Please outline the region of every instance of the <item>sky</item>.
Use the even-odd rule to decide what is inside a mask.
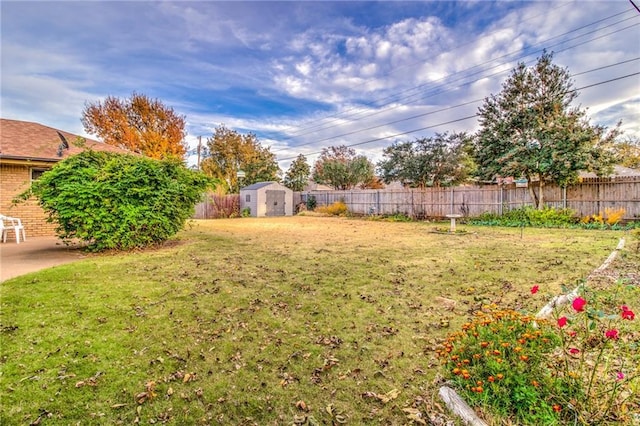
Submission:
[[[348,145],[374,162],[381,160],[383,149],[397,141],[407,141],[447,132],[476,132],[480,123],[475,115],[485,98],[498,92],[511,71],[520,61],[531,66],[545,49],[554,54],[554,63],[567,68],[579,93],[575,106],[585,109],[592,123],[612,128],[621,120],[625,136],[640,138],[640,13],[629,0],[591,1],[331,1],[43,1],[1,1],[1,90],[0,105],[1,117],[35,122],[88,137],[80,120],[84,106],[110,97],[129,98],[134,91],[159,100],[186,118],[190,166],[195,164],[199,136],[204,144],[220,124],[243,134],[252,133],[275,154],[283,173],[300,153],[313,165],[323,147]]]

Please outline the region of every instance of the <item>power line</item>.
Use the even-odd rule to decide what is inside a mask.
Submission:
[[[399,70],[405,68],[409,68],[418,65],[423,64],[423,60],[419,60],[410,64],[403,65],[393,68],[392,70],[382,74],[380,77],[386,77],[391,75],[395,73]],[[563,7],[570,5],[571,3],[568,2],[546,11],[530,17],[521,22],[526,22],[539,17],[550,11],[554,11]],[[455,47],[450,51],[452,52],[459,49],[463,47],[471,44],[478,40],[472,40]],[[600,22],[611,18],[629,12],[625,11],[600,20],[595,23]],[[329,115],[321,119],[329,118],[337,116],[344,113],[346,111],[342,111],[334,114]],[[502,29],[498,29],[486,35],[485,37],[491,36]],[[354,88],[360,87],[368,83],[365,81],[354,86]],[[312,123],[317,120],[313,119],[308,122]]]
[[[475,103],[480,102],[484,99],[481,98],[447,107],[407,117],[382,124],[348,132],[301,144],[294,145],[288,148],[284,148],[276,151],[281,151],[285,149],[297,148],[342,137],[351,135],[365,131],[387,126],[392,124],[396,124],[400,122],[406,121],[431,115],[460,107],[466,106]],[[640,56],[635,58],[600,67],[574,74],[571,76],[573,77],[605,69],[639,60],[640,60]]]
[[[368,140],[351,144],[345,145],[347,147],[359,146],[362,145],[380,141],[398,137],[441,126],[467,120],[478,116],[480,114],[477,113],[472,115],[444,122],[443,122],[420,128],[398,133],[393,135]],[[613,82],[621,80],[638,75],[640,75],[640,72],[633,73],[592,84],[573,89],[569,92],[573,92],[590,88]],[[295,159],[297,155],[296,156],[280,158],[279,161]],[[314,151],[316,152],[307,153],[306,155],[320,154],[323,151]]]
[[[390,108],[385,108],[359,116],[358,120],[363,118],[370,117],[384,113],[408,104],[414,103],[419,101],[427,96],[437,95],[469,85],[483,78],[491,77],[508,72],[507,70],[491,74],[482,76],[447,90],[445,86],[441,86],[439,91],[437,86],[433,88],[431,92],[424,93],[421,97]],[[567,42],[575,40],[586,35],[589,35],[630,19],[636,18],[636,16],[613,23],[607,26],[558,43],[525,55],[520,57],[520,59],[542,52],[547,49]],[[639,24],[633,24],[607,33],[576,44],[554,52],[554,53],[558,53],[575,48],[582,45],[611,35],[639,25]],[[314,130],[288,137],[280,140],[281,141],[289,140],[293,138],[302,136],[322,130],[325,130],[343,125],[340,123],[328,126],[321,124],[309,128]],[[501,67],[508,63],[501,63],[488,68],[483,71],[479,71],[475,73],[458,78],[447,83],[450,84],[490,70]],[[406,100],[419,94],[417,93],[404,97],[398,98],[394,101]],[[300,145],[293,145],[289,147],[276,150],[274,152],[280,151],[294,147],[308,145],[306,144],[302,144]],[[469,70],[490,63],[494,60],[466,69]],[[342,118],[354,118],[362,112],[350,115]],[[496,59],[503,58],[512,54],[508,54]],[[332,137],[334,138],[339,137],[342,135],[340,135]],[[536,59],[533,59],[527,62],[532,62]],[[406,89],[405,92],[414,89]],[[416,87],[421,87],[426,85],[418,86]],[[459,74],[460,73],[456,73],[452,75]],[[331,121],[338,121],[335,119]],[[382,99],[388,99],[388,97]]]
[[[405,97],[397,98],[398,94],[410,92],[449,78],[457,74],[462,74],[469,71],[491,63],[497,60],[509,57],[521,51],[514,51],[509,53],[447,76],[435,81],[406,89],[395,94],[377,100],[377,102],[393,99],[391,102],[377,106],[383,106],[388,105],[393,102],[404,100],[417,95],[418,93],[412,94]],[[331,121],[301,128],[299,131],[310,130],[305,133],[298,133],[279,140],[284,141],[311,133],[312,131],[324,130],[335,126],[325,126],[342,118],[348,118],[356,116],[363,112],[355,112],[354,114],[344,116],[345,113],[355,110],[357,108],[351,108],[319,120],[324,120],[327,118],[336,117]],[[548,42],[616,17],[630,12],[627,10],[593,22],[574,29],[532,45],[529,49],[534,46],[541,46]],[[611,27],[618,24],[638,17],[634,16],[617,21],[608,25],[560,42],[544,47],[546,49],[578,39]],[[495,68],[504,65],[503,63],[481,71],[461,77],[459,79],[448,82],[450,83],[464,79]],[[607,36],[634,26],[632,25],[607,34],[601,37]],[[532,52],[520,57],[520,59],[542,51],[543,49]],[[589,42],[599,39],[595,38],[587,41]],[[580,46],[578,44],[572,47]],[[452,50],[456,50],[460,47],[458,47]]]

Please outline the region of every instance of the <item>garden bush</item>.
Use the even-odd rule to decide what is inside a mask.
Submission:
[[[494,213],[484,213],[477,217],[470,219],[469,223],[474,225],[493,226],[520,227],[530,226],[533,227],[553,227],[557,228],[572,227],[576,227],[588,229],[633,229],[640,226],[640,222],[629,222],[625,224],[620,224],[625,213],[625,209],[606,209],[604,214],[600,213],[596,215],[586,216],[580,219],[577,215],[577,212],[571,209],[560,209],[549,207],[539,210],[529,206],[517,209],[513,209],[505,212],[502,216]]]
[[[309,195],[306,201],[306,209],[312,211],[316,209],[317,203],[316,197],[313,195]]]
[[[525,313],[499,309],[494,305],[485,307],[473,320],[464,324],[461,330],[450,335],[437,351],[443,365],[443,375],[463,396],[473,406],[480,407],[488,414],[523,425],[594,424],[626,423],[633,421],[632,412],[638,401],[633,399],[635,381],[638,376],[637,329],[633,322],[636,313],[626,304],[637,299],[638,288],[619,282],[615,291],[602,293],[582,287],[582,297],[576,297],[569,306],[556,307],[551,320],[539,319]],[[532,298],[540,290],[537,284],[531,288]]]
[[[476,218],[471,219],[470,223],[479,225],[510,226],[514,227],[523,226],[548,227],[565,227],[575,225],[578,221],[575,210],[569,209],[558,209],[550,207],[546,207],[541,210],[529,206],[521,208],[506,211],[502,216],[490,213],[485,213]]]
[[[203,192],[211,181],[202,174],[188,169],[179,160],[166,160],[160,161],[137,156],[87,150],[79,154],[68,158],[58,163],[33,184],[30,189],[19,197],[24,200],[33,195],[48,215],[48,220],[57,224],[56,233],[63,239],[79,239],[88,243],[88,249],[95,251],[110,249],[126,250],[146,246],[166,240],[183,227],[187,219],[193,215],[194,206],[201,198]]]
[[[320,213],[337,216],[344,215],[348,213],[348,208],[345,203],[341,201],[337,201],[329,205],[324,205],[318,207],[314,210]]]

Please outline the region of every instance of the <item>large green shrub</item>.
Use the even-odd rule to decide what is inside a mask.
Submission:
[[[476,218],[472,219],[470,223],[480,225],[514,226],[512,227],[523,226],[546,227],[567,227],[577,224],[578,218],[575,211],[571,209],[558,209],[547,206],[541,210],[528,206],[517,209],[507,210],[502,216],[490,213],[485,213]]]
[[[160,161],[138,156],[93,151],[89,150],[63,160],[40,178],[23,197],[34,195],[49,216],[48,221],[58,223],[56,231],[62,239],[76,238],[88,242],[91,250],[119,249],[124,250],[142,247],[166,240],[183,227],[186,221],[193,213],[193,208],[210,182],[203,174],[187,169],[179,160],[166,160]]]

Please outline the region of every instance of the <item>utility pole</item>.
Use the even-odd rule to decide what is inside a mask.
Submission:
[[[198,136],[198,140],[197,155],[197,169],[200,170],[201,151],[202,147],[201,140],[201,136]]]

